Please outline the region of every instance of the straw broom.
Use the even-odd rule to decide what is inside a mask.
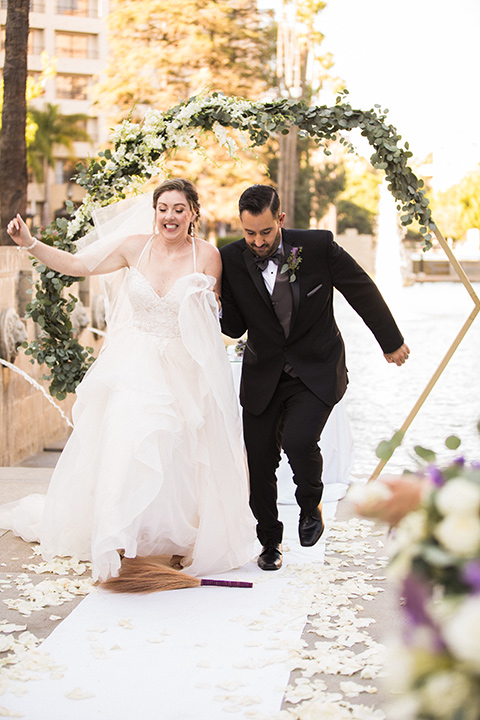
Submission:
[[[202,579],[187,574],[176,569],[171,563],[176,561],[169,556],[149,556],[147,557],[123,558],[119,575],[100,583],[100,587],[113,592],[122,593],[146,593],[204,586],[215,586],[249,588],[253,587],[253,583],[248,582],[212,579]]]

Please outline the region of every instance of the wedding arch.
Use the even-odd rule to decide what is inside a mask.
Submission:
[[[240,149],[259,147],[279,133],[286,134],[295,126],[301,137],[310,137],[329,154],[328,142],[338,140],[352,153],[355,149],[344,133],[357,128],[374,149],[370,159],[373,167],[384,171],[388,189],[396,200],[402,224],[408,225],[417,219],[423,238],[423,247],[426,251],[432,246],[431,237],[435,235],[474,302],[474,308],[439,367],[400,429],[391,441],[383,444],[381,460],[373,475],[377,476],[397,445],[480,310],[480,302],[468,279],[433,220],[422,182],[407,164],[412,156],[407,143],[400,144],[401,138],[379,105],[368,111],[353,109],[347,100],[347,92],[338,95],[334,106],[309,106],[305,102],[286,99],[264,102],[256,102],[215,92],[194,97],[164,112],[150,109],[139,124],[126,119],[112,132],[111,148],[99,153],[87,166],[79,166],[77,183],[87,190],[84,200],[71,219],[60,218],[42,232],[42,239],[68,251],[75,252],[75,242],[91,229],[93,210],[140,191],[144,182],[161,173],[170,154],[179,148],[203,153],[201,139],[210,132],[234,159]],[[70,314],[78,301],[73,295],[63,292],[78,279],[57,273],[37,262],[38,277],[35,295],[26,312],[42,329],[41,337],[27,345],[26,354],[49,369],[49,393],[61,400],[75,388],[94,359],[92,349],[83,347],[73,335]]]

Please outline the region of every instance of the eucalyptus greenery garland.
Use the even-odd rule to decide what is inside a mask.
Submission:
[[[386,121],[386,111],[382,112],[379,106],[367,111],[353,109],[346,99],[347,93],[340,94],[333,107],[308,105],[304,102],[285,99],[267,102],[254,102],[214,92],[209,95],[197,96],[165,112],[149,110],[141,124],[126,120],[114,130],[111,140],[112,148],[102,152],[86,166],[78,165],[77,183],[87,190],[86,197],[70,221],[60,218],[42,232],[41,239],[67,251],[75,252],[74,242],[91,229],[93,210],[137,192],[144,181],[160,173],[170,153],[179,148],[202,153],[201,139],[205,132],[211,132],[232,157],[236,157],[238,150],[260,146],[279,133],[286,134],[295,126],[300,136],[313,138],[329,155],[328,142],[338,140],[352,153],[355,147],[342,135],[346,131],[359,128],[374,150],[370,159],[374,168],[384,170],[389,190],[397,202],[397,209],[402,210],[401,221],[404,226],[418,220],[426,249],[431,248],[431,233],[435,228],[422,183],[407,164],[412,155],[406,142],[402,148],[397,130]],[[35,285],[36,295],[27,308],[27,313],[42,329],[39,339],[27,346],[26,353],[39,363],[49,367],[50,393],[60,399],[73,392],[94,359],[91,348],[84,348],[73,336],[69,316],[77,300],[71,293],[66,300],[63,290],[78,280],[55,272],[37,262],[40,275]]]

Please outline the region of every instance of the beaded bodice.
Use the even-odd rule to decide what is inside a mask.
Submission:
[[[180,331],[178,317],[181,299],[178,292],[178,281],[163,298],[158,295],[148,281],[137,268],[133,267],[129,272],[127,283],[129,297],[133,312],[133,324],[136,329],[146,333],[155,335],[164,339],[171,339],[180,337]]]
[[[180,305],[185,291],[185,280],[188,276],[179,278],[164,296],[159,296],[147,279],[139,269],[140,264],[154,237],[151,237],[144,246],[136,266],[129,269],[127,281],[127,289],[133,313],[133,324],[134,328],[144,333],[154,335],[160,339],[166,341],[180,337],[179,314]],[[194,275],[196,271],[196,255],[195,242],[192,246]]]

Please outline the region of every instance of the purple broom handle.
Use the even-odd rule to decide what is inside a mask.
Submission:
[[[201,579],[201,586],[221,586],[243,588],[252,588],[254,584],[250,582],[238,581],[222,580],[208,579]]]

